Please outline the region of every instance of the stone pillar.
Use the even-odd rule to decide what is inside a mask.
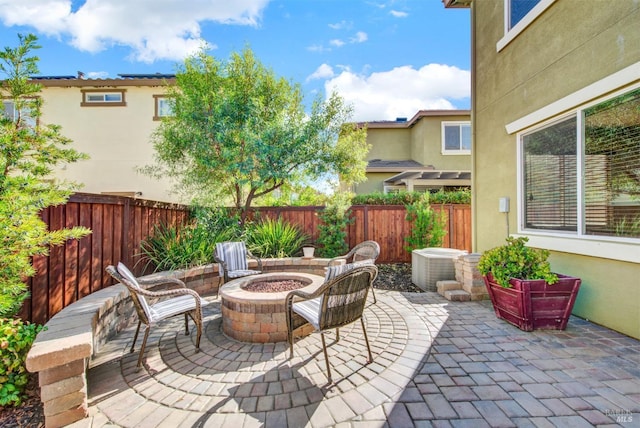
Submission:
[[[471,295],[471,300],[483,300],[489,298],[483,278],[477,268],[477,266],[480,256],[477,252],[471,254],[463,255],[458,257],[455,264],[456,270],[456,280],[462,284],[462,289]]]

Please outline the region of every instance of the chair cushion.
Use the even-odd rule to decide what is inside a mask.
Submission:
[[[196,302],[193,296],[189,295],[183,295],[181,296],[173,297],[159,302],[152,305],[150,309],[152,314],[151,322],[162,320],[188,311],[195,310]],[[201,305],[206,305],[208,302],[200,298]]]
[[[137,289],[141,289],[141,288],[136,278],[130,270],[120,261],[117,266],[117,270],[120,275],[124,278],[131,283],[131,286]],[[144,297],[140,294],[136,294],[135,298],[136,297],[140,303],[148,319],[152,319],[153,315],[150,306]]]
[[[248,270],[247,253],[245,242],[224,242],[216,244],[216,253],[218,258],[222,260],[227,264],[227,268],[229,272],[234,271]]]
[[[238,278],[251,275],[261,274],[262,272],[254,270],[250,270],[246,269],[248,270],[236,270],[227,272],[229,278]]]
[[[320,309],[321,308],[322,296],[316,298],[299,302],[294,302],[292,305],[292,310],[297,313],[303,317],[317,330],[319,329]]]
[[[338,265],[330,266],[326,268],[325,278],[325,282],[329,281],[340,275],[349,271],[355,268],[367,265],[373,264],[373,259],[366,259],[368,260],[359,261],[354,263]]]

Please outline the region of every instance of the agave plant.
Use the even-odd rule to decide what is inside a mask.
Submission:
[[[245,237],[248,247],[253,254],[260,257],[268,257],[277,258],[290,257],[299,252],[302,246],[308,239],[306,235],[300,231],[300,229],[279,217],[278,219],[265,219],[249,225],[245,231]]]

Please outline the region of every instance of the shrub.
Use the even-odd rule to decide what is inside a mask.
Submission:
[[[347,227],[354,221],[348,215],[348,211],[351,205],[351,199],[350,195],[343,193],[335,194],[325,207],[319,214],[321,221],[318,227],[318,237],[317,242],[320,247],[319,252],[319,256],[330,258],[345,254],[348,250],[348,244],[346,241],[347,233]]]
[[[552,284],[556,283],[558,279],[557,275],[551,272],[550,265],[548,261],[549,251],[540,249],[536,249],[525,246],[528,241],[527,237],[507,237],[506,244],[489,250],[483,253],[478,262],[478,269],[481,274],[486,276],[490,272],[497,283],[504,287],[511,287],[509,281],[511,278],[526,279],[544,279],[547,283]]]
[[[297,227],[279,217],[275,220],[271,219],[266,219],[246,225],[245,236],[249,250],[255,255],[259,257],[269,257],[278,258],[289,257],[299,252],[303,244],[307,241],[308,237]]]
[[[408,192],[402,191],[398,192],[384,194],[379,192],[367,194],[355,195],[352,200],[353,205],[410,205],[420,200],[424,192]],[[430,200],[432,204],[470,204],[471,200],[471,193],[469,189],[461,189],[450,191],[446,191],[440,190],[430,194]]]
[[[432,208],[430,204],[430,197],[429,193],[424,193],[417,201],[406,206],[406,220],[410,222],[412,226],[411,231],[409,236],[405,237],[406,244],[405,249],[410,252],[415,249],[429,247],[440,247],[442,244],[442,240],[446,233],[445,228],[445,218],[443,213],[436,213]]]
[[[147,264],[152,264],[156,271],[173,270],[192,267],[212,263],[215,250],[215,243],[237,239],[240,233],[236,217],[229,215],[225,210],[211,210],[199,208],[194,211],[195,220],[181,229],[161,223],[155,226],[152,235],[141,243],[141,251]]]
[[[28,373],[25,366],[25,362],[27,354],[38,332],[42,330],[44,326],[28,323],[24,323],[19,319],[0,318],[0,406],[5,406],[12,405],[16,406],[21,404],[24,389],[28,381]]]

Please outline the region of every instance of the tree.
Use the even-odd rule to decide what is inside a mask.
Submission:
[[[0,316],[13,317],[19,310],[23,301],[29,294],[24,280],[36,273],[31,262],[31,256],[47,254],[50,245],[59,245],[70,239],[77,239],[89,233],[88,229],[79,227],[49,232],[39,212],[46,207],[65,203],[74,188],[73,183],[61,183],[51,179],[50,175],[54,166],[62,162],[70,163],[87,157],[68,147],[71,141],[61,135],[60,126],[43,124],[40,120],[42,99],[38,96],[41,86],[30,82],[30,76],[38,73],[37,56],[30,56],[32,51],[39,48],[36,36],[31,34],[25,36],[19,35],[19,46],[15,48],[6,47],[0,53],[0,77],[4,77],[0,84],[0,96],[3,108],[0,112]]]
[[[418,200],[410,204],[405,205],[406,211],[405,219],[411,223],[411,230],[410,235],[405,237],[406,245],[405,250],[410,252],[416,249],[431,247],[441,247],[443,239],[446,234],[446,218],[444,213],[434,211],[430,204],[430,193],[426,190]]]
[[[173,177],[178,184],[178,191],[193,198],[200,204],[232,200],[235,207],[241,210],[242,221],[255,198],[268,194],[287,183],[309,182],[330,174],[339,175],[344,182],[359,182],[365,179],[366,130],[347,123],[352,110],[334,93],[324,102],[316,98],[309,113],[305,113],[301,87],[277,76],[258,61],[250,49],[246,48],[240,53],[233,53],[228,61],[221,63],[203,51],[187,59],[176,76],[176,85],[167,90],[173,109],[173,116],[164,119],[153,138],[156,155],[156,165],[143,169],[147,173]]]

